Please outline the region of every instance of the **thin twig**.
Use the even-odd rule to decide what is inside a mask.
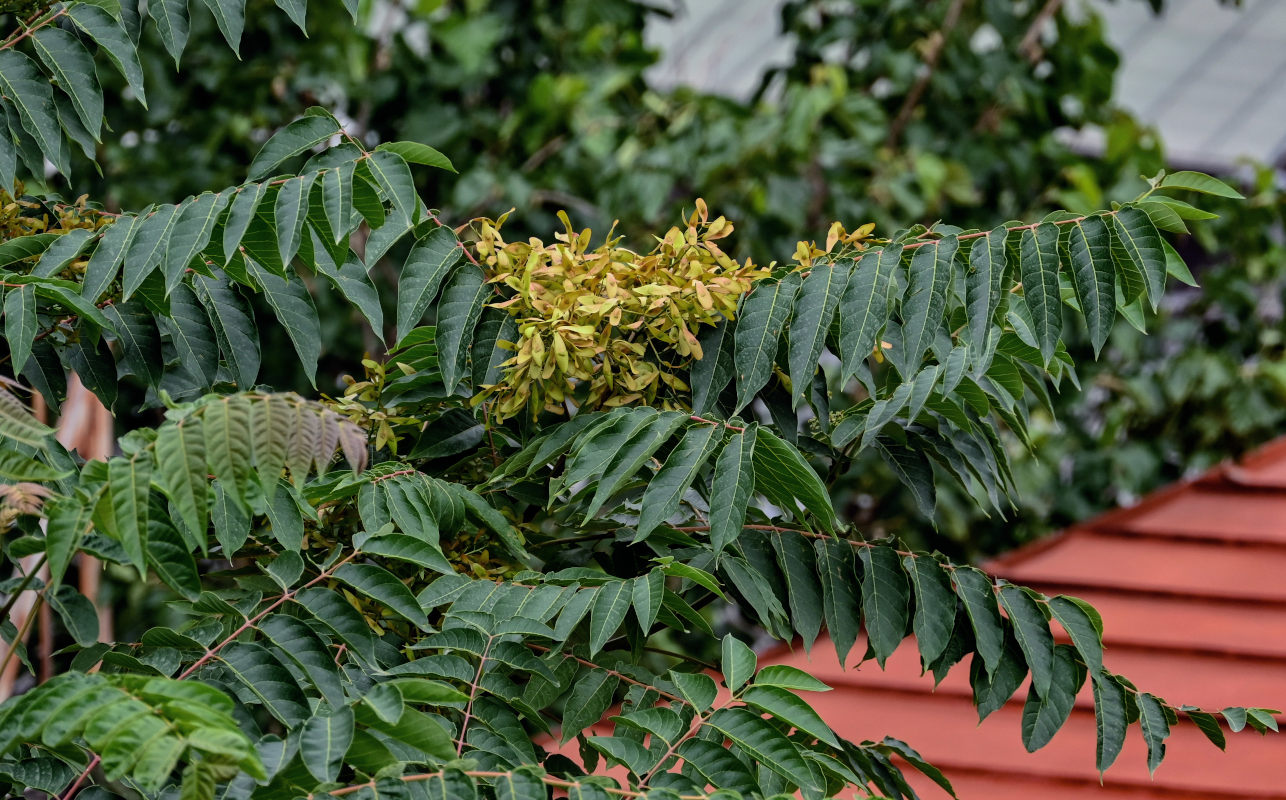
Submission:
[[[954,0],[947,11],[940,29],[931,34],[931,40],[925,53],[923,70],[908,92],[903,103],[890,127],[885,143],[886,147],[891,148],[895,147],[920,101],[933,75],[939,58],[950,33],[957,23],[964,4],[964,0]]]

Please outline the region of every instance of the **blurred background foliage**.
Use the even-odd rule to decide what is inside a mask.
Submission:
[[[790,63],[768,70],[754,96],[744,100],[649,86],[647,70],[659,57],[644,41],[644,24],[666,7],[626,0],[365,0],[358,29],[342,13],[311,13],[306,40],[265,0],[252,0],[239,60],[226,48],[208,12],[195,8],[186,69],[177,74],[155,35],[144,35],[149,109],[131,101],[108,104],[113,132],[99,154],[101,176],[85,161],[76,188],[113,207],[133,208],[243,181],[240,170],[270,133],[316,103],[334,110],[352,132],[370,141],[413,138],[449,154],[460,172],[418,171],[423,194],[452,225],[515,208],[505,236],[551,235],[559,208],[601,235],[616,219],[628,242],[643,250],[700,197],[738,224],[729,250],[764,263],[789,256],[797,239],[823,239],[829,222],[877,223],[876,235],[916,222],[987,226],[1057,205],[1090,212],[1110,196],[1133,196],[1165,162],[1162,142],[1111,103],[1117,59],[1096,16],[1051,3],[998,0],[789,0],[782,10],[782,29],[797,42]],[[859,464],[837,484],[850,516],[872,533],[882,530],[966,559],[1014,546],[1252,448],[1283,431],[1286,369],[1281,330],[1283,292],[1282,200],[1272,168],[1247,166],[1242,178],[1249,201],[1227,205],[1182,244],[1202,288],[1176,292],[1146,336],[1119,328],[1096,364],[1085,341],[1077,354],[1082,391],[1066,386],[1050,400],[1051,417],[1033,427],[1032,451],[1017,471],[1025,502],[1006,519],[985,518],[964,498],[940,492],[936,532],[877,460]],[[338,376],[378,343],[319,296],[325,346],[323,392],[339,389]],[[1066,133],[1090,125],[1104,130],[1104,152],[1089,156],[1071,150]],[[374,272],[377,280],[396,280],[397,252]],[[265,371],[275,348],[265,339]]]

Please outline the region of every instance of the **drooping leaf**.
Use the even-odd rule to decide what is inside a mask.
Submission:
[[[1128,725],[1125,688],[1111,675],[1102,670],[1092,674],[1092,688],[1095,711],[1096,733],[1096,766],[1101,775],[1115,761],[1123,746]]]
[[[1097,675],[1103,668],[1102,621],[1097,612],[1084,601],[1077,598],[1059,595],[1049,599],[1048,606],[1054,617],[1065,629],[1089,670],[1091,675]]]
[[[1000,589],[999,599],[1012,625],[1015,637],[1023,653],[1032,674],[1032,684],[1037,694],[1045,698],[1050,692],[1050,682],[1054,677],[1054,641],[1049,629],[1047,620],[1038,603],[1022,588],[1006,584]]]
[[[650,481],[641,501],[641,510],[636,536],[636,541],[641,541],[666,520],[677,513],[681,499],[718,445],[722,431],[718,426],[696,425],[689,428],[681,441],[669,455],[661,468]]]
[[[443,295],[438,308],[439,317],[435,336],[444,386],[450,394],[468,372],[467,363],[476,326],[487,298],[492,293],[492,287],[485,282],[485,276],[480,268],[467,264],[455,272],[443,290]]]
[[[69,6],[66,11],[67,16],[102,48],[127,82],[141,104],[147,107],[142,71],[134,45],[121,22],[101,7],[88,3],[80,3]]]
[[[858,556],[862,565],[861,588],[863,614],[868,637],[878,663],[883,666],[888,657],[904,638],[908,621],[909,586],[893,548],[885,544],[858,548]]]
[[[876,343],[876,337],[888,321],[894,274],[901,262],[903,247],[898,243],[864,255],[853,269],[839,307],[840,345],[843,365],[842,384],[857,373]]]
[[[1020,272],[1023,285],[1023,298],[1031,314],[1034,334],[1046,364],[1051,359],[1062,330],[1062,306],[1059,281],[1058,227],[1051,223],[1042,223],[1035,228],[1023,231],[1021,239]]]
[[[1150,774],[1154,774],[1165,755],[1165,740],[1170,736],[1170,722],[1166,709],[1156,697],[1146,692],[1139,694],[1137,700],[1139,707],[1139,721],[1142,734],[1148,750],[1148,766]]]
[[[23,128],[33,137],[41,153],[61,172],[66,174],[67,166],[63,142],[49,82],[27,56],[13,48],[0,51],[0,92],[11,101],[16,109]]]
[[[347,705],[332,709],[318,710],[303,725],[300,735],[300,756],[309,773],[319,781],[332,782],[337,779],[345,756],[353,740],[354,726],[353,712]]]
[[[908,292],[902,303],[902,320],[900,348],[896,345],[888,354],[907,381],[919,370],[923,355],[935,336],[946,306],[946,296],[958,243],[956,236],[950,235],[918,249],[911,259]]]
[[[10,349],[11,367],[14,373],[20,373],[31,353],[31,348],[37,332],[36,301],[36,290],[34,286],[28,285],[11,289],[4,297],[5,339]]]
[[[449,228],[435,228],[412,247],[397,281],[397,346],[401,343],[423,317],[446,276],[465,257],[459,243]]]
[[[724,446],[715,462],[710,502],[710,533],[711,545],[717,556],[741,535],[749,501],[755,485],[754,452],[757,436],[755,426],[751,425],[744,431],[734,434]]]
[[[104,113],[103,94],[96,78],[93,60],[77,37],[65,30],[52,26],[46,26],[36,31],[31,40],[36,53],[69,98],[78,118],[95,141],[99,140]]]
[[[828,538],[814,541],[815,556],[820,577],[824,616],[828,633],[835,646],[841,664],[846,663],[848,654],[857,639],[860,625],[860,605],[852,545],[844,541]]]
[[[1004,628],[994,593],[992,580],[980,571],[971,567],[956,569],[953,574],[956,586],[956,593],[960,598],[973,628],[978,653],[982,658],[989,675],[994,673],[1002,657],[1005,644]]]
[[[781,439],[765,427],[759,427],[754,435],[756,439],[752,455],[755,477],[755,488],[781,508],[794,511],[798,502],[813,515],[824,529],[834,532],[838,522],[829,494],[816,473],[796,448]]]
[[[795,630],[800,634],[806,651],[810,650],[821,628],[824,613],[822,592],[817,580],[818,568],[813,550],[804,537],[797,534],[773,531],[770,535],[786,584],[790,614]]]
[[[921,654],[922,666],[926,667],[936,661],[946,649],[950,641],[956,614],[956,601],[946,572],[941,564],[931,558],[905,555],[902,559],[903,567],[910,578],[915,607],[913,619],[913,628]]]
[[[1161,238],[1155,227],[1145,212],[1137,207],[1127,207],[1119,210],[1111,219],[1113,258],[1119,269],[1142,276],[1144,288],[1150,304],[1155,312],[1163,292],[1166,274],[1166,260]],[[1133,300],[1137,293],[1126,291],[1126,300]]]
[[[1075,651],[1066,646],[1059,646],[1053,655],[1050,676],[1043,693],[1037,690],[1033,682],[1024,706],[1022,718],[1022,735],[1024,744],[1029,753],[1046,745],[1063,725],[1070,714],[1077,694],[1084,683],[1086,672],[1075,660]]]
[[[159,432],[155,446],[157,470],[155,476],[163,490],[177,509],[184,524],[189,530],[203,534],[206,529],[207,499],[206,445],[201,423],[190,417],[172,425],[164,426]]]
[[[1115,318],[1115,274],[1111,258],[1111,235],[1101,216],[1091,216],[1069,224],[1067,252],[1078,300],[1097,356],[1107,338]]]
[[[239,48],[244,28],[245,16],[245,0],[202,0],[214,17],[220,31],[231,49],[239,56]]]
[[[795,301],[789,328],[789,371],[792,387],[793,406],[797,408],[800,402],[805,396],[812,377],[818,368],[818,361],[838,305],[848,283],[851,267],[848,263],[835,264],[816,264],[802,283]]]
[[[320,357],[322,337],[317,312],[310,295],[302,280],[296,275],[284,278],[271,273],[254,262],[247,260],[250,273],[264,289],[263,295],[289,336],[309,381],[315,385],[317,364]]]
[[[177,70],[189,36],[189,27],[188,0],[157,0],[148,5],[148,12],[155,24],[167,51],[173,59]]]
[[[800,273],[790,273],[779,281],[760,281],[744,300],[737,323],[735,335],[735,359],[737,390],[736,413],[745,407],[768,382],[781,337],[789,317],[794,298],[801,282]]]

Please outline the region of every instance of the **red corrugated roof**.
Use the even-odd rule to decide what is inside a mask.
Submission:
[[[1162,698],[1215,710],[1232,705],[1286,706],[1286,438],[1260,450],[1237,466],[1222,466],[1197,479],[1157,491],[1132,508],[1111,512],[983,565],[990,573],[1043,591],[1081,596],[1101,610],[1105,623],[1105,665]],[[1167,759],[1150,779],[1141,734],[1132,729],[1125,750],[1100,783],[1095,766],[1095,724],[1088,687],[1080,696],[1070,719],[1050,744],[1033,755],[1026,752],[1019,737],[1024,687],[1006,706],[978,725],[965,666],[957,666],[934,692],[932,676],[922,676],[915,646],[903,645],[882,671],[872,662],[842,670],[828,642],[818,642],[809,658],[802,650],[778,652],[760,661],[800,666],[836,688],[831,693],[810,697],[838,734],[858,740],[892,735],[908,742],[952,779],[962,800],[1025,798],[1079,800],[1125,798],[1286,798],[1286,739],[1247,731],[1228,737],[1227,753],[1218,751],[1191,724],[1179,724],[1167,742]],[[921,780],[917,786],[926,797],[941,796],[940,790]]]

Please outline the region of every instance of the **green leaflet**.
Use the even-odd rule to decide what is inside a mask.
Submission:
[[[1078,300],[1097,356],[1106,340],[1114,321],[1116,309],[1115,294],[1115,274],[1111,256],[1111,235],[1107,225],[1101,216],[1091,216],[1069,224],[1066,258],[1070,266]]]
[[[93,59],[74,35],[58,27],[45,27],[36,31],[32,39],[33,47],[41,61],[46,65],[62,90],[67,94],[79,120],[95,141],[99,141],[104,113],[103,93],[97,82]]]
[[[32,344],[37,332],[36,301],[36,288],[29,285],[12,289],[4,296],[4,327],[5,339],[10,349],[11,365],[14,374],[20,373],[31,353]]]
[[[816,264],[802,283],[795,301],[789,332],[788,360],[793,404],[796,409],[804,397],[813,375],[818,370],[818,361],[839,302],[847,287],[851,269],[851,262],[837,264]]]
[[[159,385],[163,372],[163,362],[160,333],[153,316],[142,303],[132,300],[104,306],[102,313],[113,325],[114,337],[119,344],[122,361],[129,372],[154,387]]]
[[[1138,694],[1139,718],[1141,732],[1148,749],[1148,766],[1150,774],[1154,774],[1165,755],[1165,740],[1170,734],[1170,722],[1174,712],[1166,707],[1154,696],[1146,692]]]
[[[0,92],[11,101],[16,109],[23,128],[33,137],[41,153],[63,174],[67,173],[66,151],[62,138],[49,82],[27,56],[13,49],[0,51]]]
[[[136,230],[125,257],[122,281],[122,299],[128,300],[140,287],[149,275],[161,262],[167,250],[168,242],[181,209],[180,205],[160,205],[149,215],[134,223]]]
[[[415,188],[414,181],[406,161],[397,153],[386,150],[378,150],[362,162],[384,196],[393,205],[391,229],[408,229],[419,221],[421,202]],[[369,255],[367,261],[371,263]]]
[[[221,216],[231,197],[224,193],[217,194],[205,192],[186,204],[177,217],[168,241],[166,255],[163,261],[167,295],[182,281],[191,262],[208,244],[217,219]]]
[[[267,184],[251,183],[238,188],[232,196],[223,230],[222,242],[225,267],[239,251],[240,245],[256,215],[259,205],[267,193]]]
[[[750,499],[755,483],[753,460],[758,428],[753,422],[746,430],[733,435],[724,446],[715,462],[710,497],[710,535],[711,545],[717,557],[730,544],[740,537]]]
[[[921,448],[905,446],[895,441],[883,437],[876,442],[878,451],[882,459],[892,470],[898,478],[912,493],[920,513],[930,520],[934,519],[936,504],[936,489],[932,465],[927,454]]]
[[[328,114],[306,115],[290,123],[270,137],[253,159],[248,171],[248,180],[257,181],[269,176],[283,161],[299,155],[342,132],[338,122]]]
[[[599,721],[611,703],[619,681],[618,677],[603,670],[592,669],[572,682],[572,690],[568,698],[562,722],[560,742],[565,743],[574,737],[588,726]]]
[[[214,331],[210,326],[209,318],[187,284],[178,284],[170,296],[171,316],[161,318],[162,326],[176,350],[181,367],[205,386],[212,384],[217,373],[219,349]]]
[[[1244,196],[1221,181],[1201,173],[1188,171],[1178,171],[1164,176],[1160,182],[1159,187],[1169,189],[1185,189],[1201,193],[1239,200],[1245,199]]]
[[[984,356],[988,351],[988,342],[996,333],[993,323],[1002,299],[1002,292],[1007,270],[1006,245],[1008,230],[1002,224],[974,241],[969,256],[969,270],[966,275],[965,287],[967,319],[970,338],[970,355],[975,365],[985,368]]]
[[[1011,585],[1004,585],[1000,591],[1000,601],[1011,623],[1016,640],[1022,651],[1032,674],[1032,685],[1037,694],[1044,698],[1049,692],[1051,680],[1055,679],[1054,642],[1048,626],[1048,622],[1039,604],[1025,589]]]
[[[383,312],[378,293],[367,274],[364,266],[354,253],[347,251],[347,260],[338,267],[331,259],[327,251],[317,239],[317,231],[309,231],[314,245],[314,264],[318,271],[351,303],[358,308],[369,324],[372,332],[382,343],[384,339],[384,323]]]
[[[786,580],[788,604],[793,625],[802,638],[805,651],[810,650],[821,628],[824,613],[822,593],[817,581],[817,565],[813,550],[804,537],[797,534],[774,531],[769,534],[778,559],[778,563]]]
[[[903,249],[902,245],[895,244],[864,255],[853,269],[839,305],[840,345],[843,368],[841,383],[845,383],[858,372],[876,344],[876,338],[888,321],[893,285],[893,275],[900,265]]]
[[[688,382],[691,388],[693,413],[698,415],[706,413],[713,409],[717,403],[719,396],[732,379],[735,373],[733,358],[734,337],[732,333],[733,323],[726,320],[703,330],[698,339],[704,356],[692,365]]]
[[[632,606],[641,630],[645,632],[650,632],[655,623],[663,602],[665,587],[665,573],[659,570],[651,570],[647,574],[630,579]]]
[[[1005,644],[1004,627],[993,591],[993,582],[989,576],[972,567],[963,567],[955,570],[953,574],[956,585],[956,592],[963,603],[973,629],[978,653],[982,658],[989,675],[993,675],[1002,657]]]
[[[589,645],[591,658],[599,652],[616,632],[624,621],[631,604],[632,596],[632,587],[629,581],[616,580],[608,583],[600,587],[590,611],[590,638]]]
[[[368,664],[377,663],[373,633],[360,612],[336,592],[319,587],[312,587],[299,592],[295,597],[295,601],[306,609],[321,623],[334,632],[337,638]]]
[[[1130,274],[1141,275],[1148,299],[1155,312],[1164,289],[1166,273],[1166,259],[1160,236],[1146,212],[1136,207],[1127,207],[1119,210],[1111,219],[1111,227],[1113,238],[1113,258],[1119,270]],[[1133,300],[1137,292],[1125,291],[1127,300]]]
[[[325,220],[330,230],[332,241],[337,244],[342,243],[348,236],[352,227],[353,211],[353,183],[356,166],[356,161],[347,161],[327,169],[321,176],[319,187],[314,192],[320,191]]]
[[[690,416],[683,412],[662,412],[654,417],[644,426],[638,429],[611,457],[586,508],[584,519],[586,523],[600,510],[605,502],[624,487],[658,448],[672,437],[674,433]]]
[[[347,563],[343,565],[334,573],[335,577],[358,591],[397,613],[421,628],[427,626],[427,619],[424,612],[407,587],[388,571],[376,565]]]
[[[839,747],[839,741],[829,727],[811,706],[790,691],[779,687],[766,685],[757,685],[749,687],[740,698],[748,704],[788,723],[800,731],[835,747]]]
[[[790,273],[779,281],[759,281],[743,301],[735,332],[734,364],[736,369],[737,397],[735,413],[745,407],[768,382],[781,337],[789,317],[792,303],[801,283],[800,273]]]
[[[321,338],[320,323],[310,294],[300,278],[295,274],[289,279],[280,277],[269,272],[255,262],[247,259],[247,264],[252,276],[263,288],[263,294],[290,338],[310,383],[315,385],[317,364],[320,356]]]
[[[110,410],[114,407],[118,388],[116,367],[112,354],[105,341],[101,338],[96,341],[81,340],[70,347],[67,353],[68,364],[81,380],[85,387],[91,391]]]
[[[500,309],[488,308],[484,312],[474,337],[472,364],[472,378],[474,390],[500,383],[506,370],[504,365],[512,356],[512,348],[518,337],[517,325],[513,317]]]
[[[146,548],[147,561],[162,581],[181,595],[190,599],[196,598],[201,593],[201,584],[194,559],[191,554],[191,548],[168,518],[163,506],[153,506],[149,513],[147,523]]]
[[[688,429],[680,443],[672,450],[661,468],[649,482],[642,499],[635,541],[642,541],[663,522],[677,513],[681,499],[719,444],[722,432],[720,426],[704,425],[694,425]]]
[[[266,649],[256,644],[238,641],[229,645],[220,652],[219,657],[234,678],[240,682],[264,707],[271,714],[283,724],[290,727],[298,725],[310,716],[305,698],[293,676],[281,662]]]
[[[201,427],[204,433],[205,455],[209,470],[237,503],[245,504],[244,495],[249,476],[251,459],[251,445],[249,439],[251,408],[248,400],[239,394],[209,402],[204,408]]]
[[[1075,659],[1075,650],[1066,646],[1058,646],[1051,659],[1050,677],[1043,692],[1036,689],[1034,683],[1030,689],[1023,709],[1022,722],[1022,736],[1024,745],[1029,752],[1033,752],[1047,744],[1066,721],[1072,710],[1076,695],[1085,681],[1086,671]]]
[[[265,618],[258,626],[263,633],[281,652],[298,666],[325,700],[333,708],[343,708],[345,701],[344,687],[332,651],[309,625],[298,618],[282,614],[272,614]]]
[[[472,265],[466,265],[455,272],[443,290],[443,295],[438,307],[438,322],[435,335],[443,383],[448,393],[453,393],[460,382],[468,372],[468,360],[475,330],[485,302],[492,292],[481,269]],[[399,323],[399,336],[404,330]]]
[[[755,476],[755,488],[780,507],[796,513],[796,502],[801,503],[817,520],[826,531],[835,532],[838,522],[829,494],[816,473],[795,447],[785,442],[764,426],[755,431],[756,440],[752,456]]]
[[[354,730],[354,717],[351,707],[341,706],[333,709],[319,709],[304,723],[300,736],[300,757],[310,774],[319,781],[328,782],[337,780],[344,758],[352,742]]]
[[[165,48],[174,60],[176,69],[179,67],[180,59],[187,42],[189,33],[188,0],[158,0],[148,6],[148,12],[155,23]]]
[[[1048,599],[1048,606],[1054,617],[1068,633],[1092,675],[1097,675],[1103,668],[1102,621],[1097,612],[1084,601],[1077,598],[1059,595]]]
[[[970,680],[973,690],[974,703],[977,708],[980,722],[992,713],[1001,708],[1022,684],[1027,674],[1026,666],[1022,659],[1022,654],[1011,636],[1006,638],[1000,661],[993,670],[988,670],[979,654],[975,652],[972,657],[970,667]]]
[[[206,528],[207,495],[206,446],[201,424],[198,420],[189,417],[172,425],[163,426],[158,435],[155,446],[157,472],[156,476],[161,488],[173,503],[185,525],[193,532],[200,532],[203,539]]]
[[[901,348],[896,345],[888,353],[903,378],[908,379],[919,370],[922,359],[942,323],[954,258],[958,248],[958,239],[952,234],[938,241],[919,247],[910,262],[908,292],[902,303]]]
[[[275,0],[276,5],[284,11],[300,30],[306,34],[306,25],[305,27],[307,5],[305,0]]]
[[[82,295],[88,302],[96,302],[116,278],[126,249],[131,243],[140,219],[133,215],[121,215],[106,230],[100,238],[85,268],[85,273],[82,285]]]
[[[768,579],[742,558],[729,555],[722,558],[721,565],[727,578],[725,585],[731,584],[747,601],[763,626],[774,636],[784,640],[790,638],[792,634],[787,616],[778,595],[769,586]]]
[[[752,649],[734,635],[728,634],[723,637],[721,665],[726,685],[730,691],[735,692],[745,685],[755,673],[757,665],[757,659]]]
[[[919,556],[904,556],[901,561],[905,571],[910,576],[915,608],[913,619],[913,628],[921,655],[922,670],[936,661],[946,649],[950,641],[956,614],[956,602],[947,573],[940,564],[931,558]]]
[[[109,492],[102,502],[111,515],[110,525],[104,526],[122,546],[131,563],[142,575],[146,576],[145,549],[145,539],[148,527],[150,482],[152,474],[152,459],[145,453],[128,458],[116,457],[108,461]]]
[[[39,262],[30,274],[39,277],[54,277],[59,273],[81,253],[95,235],[86,229],[73,229],[63,234],[58,235],[49,243]]]
[[[239,390],[249,390],[255,385],[261,364],[261,353],[258,332],[251,308],[230,281],[202,276],[195,276],[191,284],[199,301],[206,311],[220,349],[226,362],[231,369]]]
[[[231,49],[239,56],[239,48],[244,28],[245,10],[245,0],[203,0],[206,6],[214,17],[221,32]]]
[[[48,585],[55,586],[59,584],[80,544],[91,525],[92,510],[77,498],[58,498],[47,505],[46,552],[49,571]]]
[[[1127,701],[1125,688],[1108,672],[1100,670],[1092,674],[1092,688],[1095,710],[1096,734],[1096,764],[1100,775],[1115,761],[1123,746],[1128,723]]]
[[[144,89],[143,75],[135,47],[121,22],[99,6],[85,3],[70,5],[65,12],[67,16],[99,45],[126,80],[141,104],[146,108],[146,97]]]
[[[279,256],[281,265],[290,265],[300,246],[304,224],[308,210],[308,195],[315,175],[305,175],[286,180],[279,188],[274,201],[273,218]]]
[[[722,708],[711,716],[707,724],[724,735],[739,749],[753,759],[782,777],[792,786],[798,786],[807,791],[821,792],[823,788],[814,782],[814,777],[796,748],[788,739],[760,717],[743,708]]]
[[[457,171],[454,167],[449,158],[434,148],[418,142],[406,141],[380,143],[376,148],[377,151],[386,151],[394,153],[403,158],[406,162],[439,168],[455,173]]]
[[[862,565],[861,590],[864,619],[870,645],[881,668],[905,636],[908,620],[909,590],[907,580],[900,567],[897,555],[889,545],[872,545],[858,548],[858,556]]]
[[[821,583],[824,616],[828,633],[836,648],[837,655],[841,664],[846,664],[848,654],[857,639],[860,625],[860,601],[856,592],[858,585],[852,546],[847,541],[827,538],[815,540],[813,544]],[[764,680],[762,672],[759,681]]]
[[[1035,228],[1022,231],[1020,251],[1020,274],[1023,284],[1023,297],[1033,321],[1033,331],[1046,364],[1052,356],[1062,331],[1062,305],[1059,286],[1058,227],[1051,223],[1042,223]]]

